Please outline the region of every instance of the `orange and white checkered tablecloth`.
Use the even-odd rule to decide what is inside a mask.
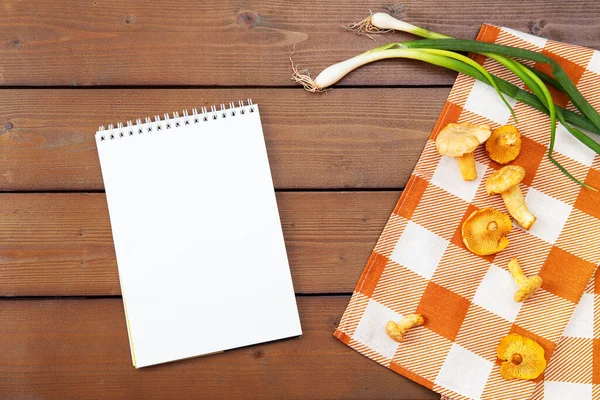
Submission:
[[[475,210],[491,206],[506,213],[501,197],[486,195],[485,180],[500,166],[489,159],[482,145],[475,153],[478,178],[471,182],[462,181],[456,160],[438,155],[435,144],[436,135],[447,123],[469,121],[494,127],[513,122],[509,111],[490,86],[460,74],[414,171],[377,244],[370,257],[335,334],[341,341],[382,365],[452,399],[562,399],[568,396],[582,400],[599,397],[600,366],[592,360],[600,358],[600,316],[593,318],[600,310],[600,286],[592,279],[600,260],[600,194],[581,188],[561,173],[546,157],[550,136],[549,119],[546,115],[510,98],[518,119],[517,126],[523,137],[521,154],[513,163],[524,167],[527,174],[521,186],[528,208],[539,218],[528,232],[516,225],[508,235],[510,246],[496,255],[483,257],[472,254],[463,245],[460,232],[461,223]],[[596,109],[600,109],[600,51],[559,43],[506,28],[484,25],[477,40],[520,47],[544,53],[560,63],[583,94]],[[544,347],[549,364],[544,375],[534,381],[506,380],[501,377],[496,352],[500,339],[510,333],[518,333],[534,339]],[[558,125],[554,157],[572,173],[592,186],[600,188],[600,156],[580,143]],[[542,288],[528,301],[519,304],[512,299],[517,287],[507,269],[508,260],[517,256],[526,276],[538,274],[543,278]],[[387,320],[398,320],[410,313],[421,313],[425,318],[425,325],[411,330],[403,342],[397,343],[386,336],[385,327]],[[522,87],[522,83],[497,63],[481,56],[473,56],[489,71]],[[565,95],[551,89],[557,104],[576,111]],[[549,73],[548,65],[529,62],[531,66]]]

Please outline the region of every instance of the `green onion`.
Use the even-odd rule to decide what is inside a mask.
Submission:
[[[537,75],[542,81],[555,88],[559,90],[564,92],[563,88],[559,82],[555,79],[544,73],[533,68],[526,66],[525,67],[527,68],[533,73]]]
[[[385,13],[377,13],[371,15],[360,22],[348,26],[347,29],[356,31],[362,34],[377,33],[382,33],[392,31],[400,31],[410,33],[428,39],[453,39],[452,37],[425,29],[397,19]],[[592,123],[586,118],[563,108],[562,110],[566,120],[582,128],[600,135],[600,128]],[[526,66],[531,71],[539,77],[542,81],[559,90],[564,91],[562,85],[555,79],[542,72]],[[498,54],[497,57],[503,57]]]
[[[474,69],[485,80],[496,81],[481,66],[467,57],[453,52],[452,57],[448,57],[449,51],[432,51],[433,49],[418,49],[396,48],[396,44],[384,46],[371,50],[349,59],[325,68],[316,78],[312,79],[306,70],[301,70],[292,63],[293,72],[292,79],[296,82],[303,85],[306,90],[313,92],[318,92],[323,91],[337,82],[350,72],[359,67],[372,62],[384,59],[397,58],[404,58],[420,60],[432,64],[444,67],[459,72],[468,71],[467,74],[472,75]],[[470,64],[465,63],[465,59],[469,60]],[[473,64],[477,64],[476,68]]]
[[[439,33],[430,31],[425,29],[397,19],[385,13],[375,13],[361,21],[347,26],[346,29],[363,34],[375,33],[377,34],[392,31],[400,31],[410,33],[414,35],[429,39],[440,39],[453,38]]]
[[[560,84],[571,100],[576,108],[592,122],[596,127],[600,128],[600,115],[582,95],[568,76],[560,64],[554,60],[542,54],[527,50],[508,46],[467,40],[453,39],[426,39],[422,40],[398,43],[398,48],[429,48],[456,51],[464,51],[480,53],[484,54],[489,53],[540,62],[549,64],[555,78]]]

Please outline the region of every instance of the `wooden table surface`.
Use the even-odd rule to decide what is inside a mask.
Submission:
[[[363,18],[371,11],[386,11],[421,26],[462,38],[474,38],[483,21],[506,26],[558,40],[600,48],[600,1],[515,0],[487,2],[476,0],[406,0],[401,3],[382,3],[372,0],[352,1],[212,0],[197,1],[133,0],[1,0],[0,9],[0,273],[0,399],[78,399],[277,398],[436,399],[440,396],[374,363],[337,341],[332,335],[368,257],[411,172],[455,78],[454,73],[408,60],[384,62],[361,68],[325,94],[309,94],[291,83],[289,57],[295,47],[294,60],[316,73],[327,66],[375,46],[371,40],[345,31],[340,26]],[[132,368],[105,196],[93,137],[98,125],[248,97],[259,103],[302,322],[304,337],[138,370]],[[380,44],[410,37],[399,33],[377,37]]]

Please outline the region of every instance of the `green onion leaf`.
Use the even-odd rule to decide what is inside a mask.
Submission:
[[[501,57],[497,58],[493,55],[489,55],[493,58],[509,69],[523,80],[524,83],[533,91],[549,110],[551,121],[551,127],[550,144],[548,150],[548,158],[559,170],[576,183],[586,188],[596,191],[598,190],[586,184],[574,176],[553,157],[553,153],[556,135],[556,117],[559,113],[559,118],[566,123],[560,111],[557,113],[551,96],[548,90],[540,78],[523,65],[515,61]],[[567,124],[563,124],[568,129],[574,129]],[[578,132],[591,141],[594,142],[580,131]],[[581,140],[578,136],[575,137]],[[600,150],[600,145],[597,151]]]
[[[490,73],[486,70],[479,64],[470,58],[458,53],[444,50],[430,49],[424,49],[422,50],[432,54],[436,54],[447,57],[455,59],[461,61],[477,70],[485,77],[485,81],[493,87],[504,103],[510,111],[513,118],[517,123],[516,116],[512,107],[508,102],[497,85]]]
[[[545,63],[549,64],[552,70],[554,77],[560,84],[571,100],[576,108],[584,115],[595,125],[600,129],[600,115],[582,95],[568,76],[560,64],[551,58],[539,53],[528,50],[507,46],[490,43],[456,39],[425,39],[400,43],[398,44],[402,47],[409,48],[430,48],[457,51],[463,51],[481,53],[490,53]]]

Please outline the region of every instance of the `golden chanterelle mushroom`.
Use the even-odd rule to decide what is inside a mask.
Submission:
[[[507,209],[509,213],[517,222],[521,226],[525,229],[529,230],[537,218],[529,211],[526,205],[521,191],[519,185],[525,176],[525,168],[515,165],[510,165],[504,167],[490,175],[486,183],[486,189],[488,194],[501,194]]]
[[[487,140],[491,134],[490,126],[486,125],[475,125],[470,122],[464,122],[462,123],[450,123],[440,131],[436,139],[436,145],[439,154],[451,157],[457,159],[458,163],[463,179],[469,181],[477,178],[476,166],[473,152],[479,145]]]
[[[478,255],[488,255],[497,253],[507,247],[509,243],[506,235],[512,228],[510,218],[506,215],[492,208],[486,208],[472,213],[462,225],[462,236],[463,242],[468,250]]]
[[[507,164],[517,158],[521,150],[521,135],[515,126],[509,125],[505,125],[493,130],[485,145],[487,153],[492,160],[500,164]]]

